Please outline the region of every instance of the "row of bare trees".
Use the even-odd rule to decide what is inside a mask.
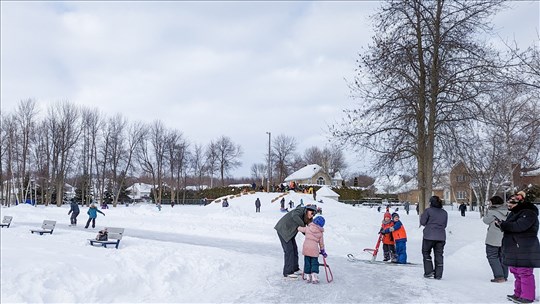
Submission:
[[[154,196],[155,202],[160,203],[165,189],[171,191],[170,196],[172,200],[179,199],[179,191],[186,188],[187,176],[197,177],[202,186],[204,178],[209,177],[213,181],[214,174],[218,173],[223,186],[225,176],[241,164],[239,160],[242,155],[241,147],[233,143],[229,137],[222,136],[205,146],[190,143],[180,131],[166,128],[159,120],[149,124],[130,122],[119,114],[108,118],[98,110],[81,107],[69,102],[60,102],[50,105],[44,114],[40,113],[36,101],[29,99],[20,102],[14,113],[2,113],[1,120],[0,163],[0,199],[4,205],[31,199],[47,204],[54,203],[61,205],[64,199],[64,188],[67,180],[73,181],[81,193],[82,200],[87,204],[92,200],[102,201],[106,195],[111,197],[114,205],[118,202],[121,191],[125,190],[128,179],[138,176],[149,176],[155,190]]]
[[[523,52],[508,45],[511,51],[503,52],[488,44],[484,38],[491,34],[491,17],[505,7],[502,0],[486,0],[474,1],[462,0],[448,1],[399,0],[386,2],[373,17],[375,33],[372,43],[361,54],[358,64],[358,75],[350,87],[357,103],[354,108],[345,110],[345,118],[330,128],[337,143],[353,146],[359,151],[369,150],[376,153],[377,163],[374,167],[382,171],[407,170],[417,179],[420,192],[420,211],[425,210],[425,205],[432,193],[436,171],[448,171],[453,161],[462,160],[470,170],[473,177],[472,185],[481,203],[506,181],[511,180],[513,164],[519,163],[538,168],[540,145],[539,131],[540,109],[538,89],[540,82],[538,43]]]
[[[40,113],[36,101],[29,99],[20,102],[15,113],[2,113],[1,119],[0,164],[0,201],[5,204],[31,199],[47,204],[61,205],[64,200],[64,188],[67,181],[77,187],[80,197],[86,205],[93,200],[102,201],[107,197],[115,205],[119,202],[121,194],[130,183],[143,176],[153,185],[155,202],[159,204],[165,196],[175,202],[185,198],[185,191],[188,181],[200,186],[207,184],[214,187],[214,177],[218,177],[222,187],[232,170],[241,165],[242,148],[226,136],[222,136],[205,145],[192,143],[179,131],[165,127],[161,121],[157,120],[150,124],[129,121],[120,114],[108,117],[98,110],[79,106],[69,102],[59,102],[50,105],[44,113]],[[332,173],[346,169],[343,153],[338,149],[311,147],[302,156],[296,152],[297,147],[296,138],[280,134],[274,139],[272,147],[273,182],[283,181],[288,174],[308,164],[320,164],[326,172]],[[251,177],[260,179],[263,185],[269,169],[266,164],[253,164]]]

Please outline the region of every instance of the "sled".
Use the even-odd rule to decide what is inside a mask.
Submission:
[[[331,283],[333,280],[333,275],[330,266],[327,264],[326,259],[323,255],[323,264],[319,263],[319,267],[324,265],[326,278],[328,283]],[[305,280],[306,280],[304,272],[302,272],[302,279]]]
[[[374,261],[370,259],[363,259],[355,257],[353,254],[347,254],[347,257],[348,261],[353,262],[361,262],[369,264],[375,264],[393,266],[420,267],[421,265],[422,264],[408,262],[405,264],[396,263],[392,262],[378,261]]]
[[[366,252],[371,253],[372,255],[371,261],[374,262],[376,259],[379,249],[383,236],[382,232],[381,234],[380,232],[379,235],[376,245],[374,249],[370,248],[364,248],[363,251]]]

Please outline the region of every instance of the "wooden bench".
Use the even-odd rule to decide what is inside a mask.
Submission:
[[[11,216],[4,216],[4,218],[3,219],[1,224],[0,222],[0,226],[1,228],[5,227],[9,228],[10,225],[13,217]]]
[[[42,225],[41,228],[43,229],[39,230],[35,230],[37,229],[30,230],[32,234],[34,233],[38,233],[42,236],[45,232],[46,233],[52,234],[54,230],[56,223],[56,221],[46,220],[44,220]]]
[[[106,227],[107,232],[108,236],[108,240],[106,241],[99,241],[95,239],[88,239],[90,243],[90,245],[95,246],[100,246],[105,247],[108,245],[115,245],[116,249],[118,249],[120,241],[122,238],[124,232],[124,228],[123,228]]]

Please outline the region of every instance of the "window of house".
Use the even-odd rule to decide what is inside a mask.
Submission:
[[[459,199],[466,199],[467,197],[467,193],[464,191],[457,191],[456,194],[456,198]]]
[[[466,176],[464,175],[457,175],[457,182],[465,182],[466,180]]]
[[[319,177],[317,180],[317,185],[325,185],[325,181],[323,177]]]

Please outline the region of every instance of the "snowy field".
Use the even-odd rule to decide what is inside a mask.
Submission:
[[[286,279],[282,277],[283,253],[274,226],[283,214],[279,210],[279,201],[271,203],[280,193],[255,193],[228,200],[231,207],[223,208],[217,202],[206,206],[166,206],[160,211],[153,205],[122,206],[105,210],[106,216],[98,215],[95,229],[84,229],[87,208],[82,206],[77,227],[69,227],[68,207],[20,205],[1,209],[1,216],[13,215],[12,227],[1,229],[1,303],[288,303],[508,303],[505,296],[513,292],[513,276],[505,283],[491,283],[492,274],[485,256],[484,240],[487,227],[476,212],[468,212],[465,218],[455,208],[445,207],[449,214],[443,280],[424,279],[422,267],[351,263],[345,257],[349,253],[368,259],[361,249],[374,247],[383,215],[374,208],[348,206],[329,199],[319,204],[326,220],[325,235],[327,259],[334,276],[334,282],[327,283],[321,266],[321,284],[313,285],[301,280]],[[408,235],[407,250],[409,262],[421,264],[421,230],[415,210],[408,215],[401,209],[400,214]],[[90,246],[87,239],[95,237],[99,229],[106,227],[125,227],[125,234],[119,249]],[[58,221],[53,235],[30,234],[29,229],[38,228],[45,219]],[[287,194],[286,201],[311,203],[311,195]],[[255,213],[254,201],[258,196],[262,202],[261,213]],[[299,234],[296,239],[301,249],[303,235]]]

